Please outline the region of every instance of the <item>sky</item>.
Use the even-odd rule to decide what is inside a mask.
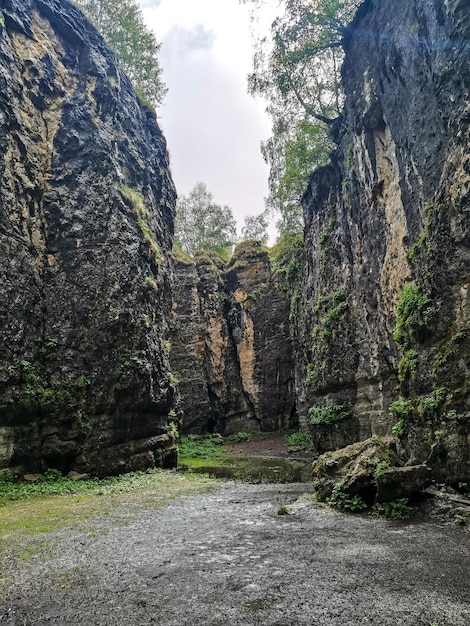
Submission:
[[[153,30],[162,46],[160,57],[164,80],[169,90],[164,104],[158,111],[159,123],[167,139],[173,178],[179,195],[187,195],[198,182],[204,182],[217,203],[231,207],[240,229],[243,224],[243,216],[262,213],[268,190],[268,170],[260,151],[260,142],[270,137],[270,122],[265,110],[265,102],[247,95],[247,77],[252,67],[252,42],[250,34],[249,8],[235,0],[139,0],[147,26]]]

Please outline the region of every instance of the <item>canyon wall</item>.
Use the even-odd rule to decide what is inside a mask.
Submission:
[[[100,35],[67,0],[1,0],[0,10],[0,467],[10,465],[42,470],[50,467],[103,474],[175,463],[173,439],[168,434],[167,417],[173,406],[175,392],[168,359],[168,341],[171,294],[171,251],[175,193],[169,170],[166,145],[153,112],[140,102]]]
[[[469,147],[470,99],[470,6],[467,0],[432,2],[425,0],[365,0],[346,36],[343,76],[346,98],[344,118],[337,132],[340,146],[333,156],[331,165],[314,172],[303,200],[307,251],[302,296],[297,304],[296,377],[298,408],[302,429],[312,433],[321,452],[394,430],[404,462],[429,464],[438,479],[456,481],[470,476],[469,382],[470,378],[470,158]]]
[[[294,394],[294,359],[289,327],[289,302],[286,289],[281,278],[272,271],[267,251],[256,241],[240,243],[228,264],[215,254],[202,253],[193,259],[175,258],[175,289],[171,360],[173,371],[179,383],[182,417],[181,432],[195,434],[218,432],[225,434],[248,430],[271,431],[295,425],[297,421]]]

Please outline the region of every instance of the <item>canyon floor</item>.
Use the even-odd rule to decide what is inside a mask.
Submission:
[[[201,492],[177,497],[157,506],[150,497],[124,497],[105,513],[84,516],[79,525],[70,525],[48,532],[16,536],[0,553],[0,623],[11,626],[52,624],[112,626],[158,624],[163,626],[206,625],[339,626],[367,624],[385,626],[468,626],[470,622],[470,545],[468,532],[436,517],[404,522],[342,514],[313,503],[309,484],[253,484],[230,481],[213,481],[208,487],[207,478],[179,474],[177,481],[204,481]],[[286,505],[289,514],[278,515],[279,505]]]

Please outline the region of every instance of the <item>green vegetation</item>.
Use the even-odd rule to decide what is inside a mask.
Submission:
[[[393,336],[396,343],[400,345],[403,349],[410,350],[414,341],[422,341],[425,337],[428,330],[435,318],[435,312],[432,306],[432,300],[426,295],[422,294],[419,286],[410,282],[404,286],[396,307],[396,329]]]
[[[136,0],[75,0],[75,4],[79,7],[102,34],[110,48],[115,52],[124,71],[132,81],[135,91],[143,103],[152,106],[160,105],[166,93],[166,88],[161,77],[161,70],[158,58],[160,47],[153,33],[145,24],[142,12]],[[113,76],[108,78],[117,82]]]
[[[354,512],[360,512],[366,509],[367,505],[359,495],[351,496],[343,491],[343,483],[337,483],[334,487],[331,495],[328,501],[328,504],[333,507],[343,511]]]
[[[394,418],[398,419],[405,418],[411,415],[413,411],[413,402],[410,400],[398,400],[391,403],[390,408],[390,413]]]
[[[267,245],[268,239],[268,233],[267,231],[269,223],[266,213],[261,213],[263,214],[245,216],[244,221],[244,225],[241,232],[241,240],[245,241],[249,240],[254,241],[258,241],[263,245]]]
[[[340,291],[334,291],[329,294],[325,295],[319,297],[315,306],[313,309],[313,313],[318,313],[319,315],[318,324],[314,325],[313,332],[314,338],[327,339],[330,335],[334,324],[347,309],[348,306],[345,295]]]
[[[179,496],[200,493],[211,489],[215,483],[202,477],[181,475],[159,470],[149,470],[145,472],[137,472],[104,479],[71,480],[60,475],[54,469],[49,471],[34,483],[19,482],[14,475],[0,477],[0,544],[13,546],[12,541],[18,534],[33,534],[44,533],[66,526],[78,526],[91,517],[108,513],[118,504],[124,500],[129,506],[136,507],[148,505],[155,507],[167,504],[171,499]]]
[[[409,519],[413,515],[414,511],[413,507],[408,506],[406,499],[399,499],[389,503],[390,511],[389,516],[395,519],[402,520]]]
[[[148,244],[149,248],[153,254],[156,265],[159,266],[164,262],[164,258],[157,243],[154,238],[150,227],[146,220],[148,213],[141,195],[129,186],[123,185],[120,190],[122,194],[130,203],[137,218],[137,223],[144,237]],[[158,290],[158,284],[154,281],[156,287]]]
[[[419,359],[419,355],[416,350],[410,349],[412,350],[407,350],[398,364],[398,377],[399,381],[403,382],[410,379],[415,379],[418,373]]]
[[[198,459],[204,461],[204,464],[209,464],[209,462],[219,462],[226,458],[226,453],[223,447],[224,439],[219,435],[207,435],[203,436],[190,436],[182,437],[178,443],[178,454],[179,462],[183,464],[187,463],[191,459]]]
[[[263,156],[270,167],[268,210],[280,211],[281,219],[277,226],[281,233],[292,232],[300,233],[302,228],[300,199],[312,170],[316,167],[326,164],[333,146],[330,135],[330,125],[341,114],[343,99],[340,74],[343,56],[342,44],[344,35],[360,0],[319,0],[313,3],[308,0],[287,0],[281,4],[283,11],[271,24],[270,34],[260,36],[255,45],[253,72],[249,78],[249,92],[254,95],[261,95],[268,103],[267,109],[272,119],[272,136],[262,147]],[[255,10],[263,4],[263,0],[240,0],[254,5]]]
[[[330,424],[337,423],[350,417],[351,413],[349,407],[346,405],[338,405],[333,404],[322,407],[312,407],[308,410],[311,425]]]
[[[288,510],[286,506],[284,505],[280,505],[277,510],[277,514],[280,515],[288,515]]]
[[[405,428],[404,421],[405,420],[401,419],[393,425],[392,429],[392,433],[395,437],[399,438],[403,437],[405,433]]]
[[[93,410],[88,397],[88,387],[91,381],[83,373],[74,380],[56,379],[51,375],[50,369],[56,356],[57,340],[49,339],[38,349],[36,357],[33,362],[23,359],[20,364],[20,380],[19,397],[10,401],[10,408],[18,415],[21,420],[33,419],[40,414],[47,416],[53,422],[64,416],[71,420],[75,420],[78,427],[84,435],[90,431],[89,413]]]
[[[323,226],[319,235],[318,240],[318,246],[320,253],[320,264],[322,269],[324,269],[326,265],[329,251],[333,248],[333,236],[335,231],[336,225],[336,219],[331,216]]]
[[[256,435],[256,433],[252,432],[247,432],[241,431],[233,434],[228,437],[228,440],[235,443],[248,442],[253,440]]]
[[[231,208],[227,206],[222,206],[215,203],[212,195],[207,189],[204,183],[199,182],[187,196],[182,196],[178,199],[175,224],[175,242],[184,252],[192,257],[199,251],[214,251],[227,260],[231,254],[232,248],[236,240],[236,225]]]
[[[275,273],[279,273],[284,275],[288,284],[292,285],[296,280],[303,266],[304,250],[304,245],[303,236],[296,234],[288,233],[283,235],[273,247],[270,254],[270,259],[272,268]]]
[[[289,453],[290,452],[302,450],[314,450],[315,446],[312,438],[309,434],[302,432],[295,432],[286,436],[286,441]]]

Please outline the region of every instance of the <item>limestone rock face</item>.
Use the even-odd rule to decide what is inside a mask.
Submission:
[[[2,464],[108,473],[172,462],[174,450],[167,432],[167,417],[173,405],[174,389],[170,379],[167,347],[171,268],[169,258],[172,239],[175,192],[169,171],[166,143],[151,111],[141,104],[100,36],[68,0],[2,0],[0,7],[0,458]]]
[[[315,434],[319,427],[311,425],[308,409],[347,405],[353,419],[330,426],[339,432],[332,447],[344,446],[374,434],[385,435],[396,421],[403,421],[400,454],[416,466],[428,459],[439,477],[455,481],[470,476],[469,401],[470,353],[469,349],[470,219],[469,89],[470,17],[466,0],[448,2],[367,0],[361,6],[347,36],[343,77],[346,96],[345,117],[338,126],[339,147],[330,166],[314,172],[304,199],[307,254],[302,304],[305,324],[300,324],[296,378],[299,415],[303,428]]]
[[[182,420],[181,431],[186,434],[203,434],[210,432],[229,434],[237,431],[260,430],[260,425],[242,387],[236,353],[226,316],[226,295],[224,279],[225,263],[217,256],[205,253],[197,256],[194,261],[175,258],[175,280],[173,314],[173,327],[170,358],[174,374],[177,378]]]
[[[239,245],[233,254],[227,269],[227,285],[231,300],[228,318],[234,343],[237,351],[242,387],[254,409],[255,414],[262,426],[262,430],[273,430],[292,426],[297,420],[294,393],[294,358],[289,319],[290,309],[285,287],[282,283],[281,278],[272,271],[267,251],[254,242],[246,242]]]
[[[213,431],[228,434],[239,431],[254,430],[270,431],[293,425],[296,420],[294,393],[292,341],[289,332],[289,304],[287,295],[271,269],[267,253],[257,242],[245,242],[237,247],[228,266],[217,255],[201,254],[194,261],[175,258],[174,330],[172,334],[171,360],[174,373],[178,380],[182,413],[182,432],[197,434]]]

